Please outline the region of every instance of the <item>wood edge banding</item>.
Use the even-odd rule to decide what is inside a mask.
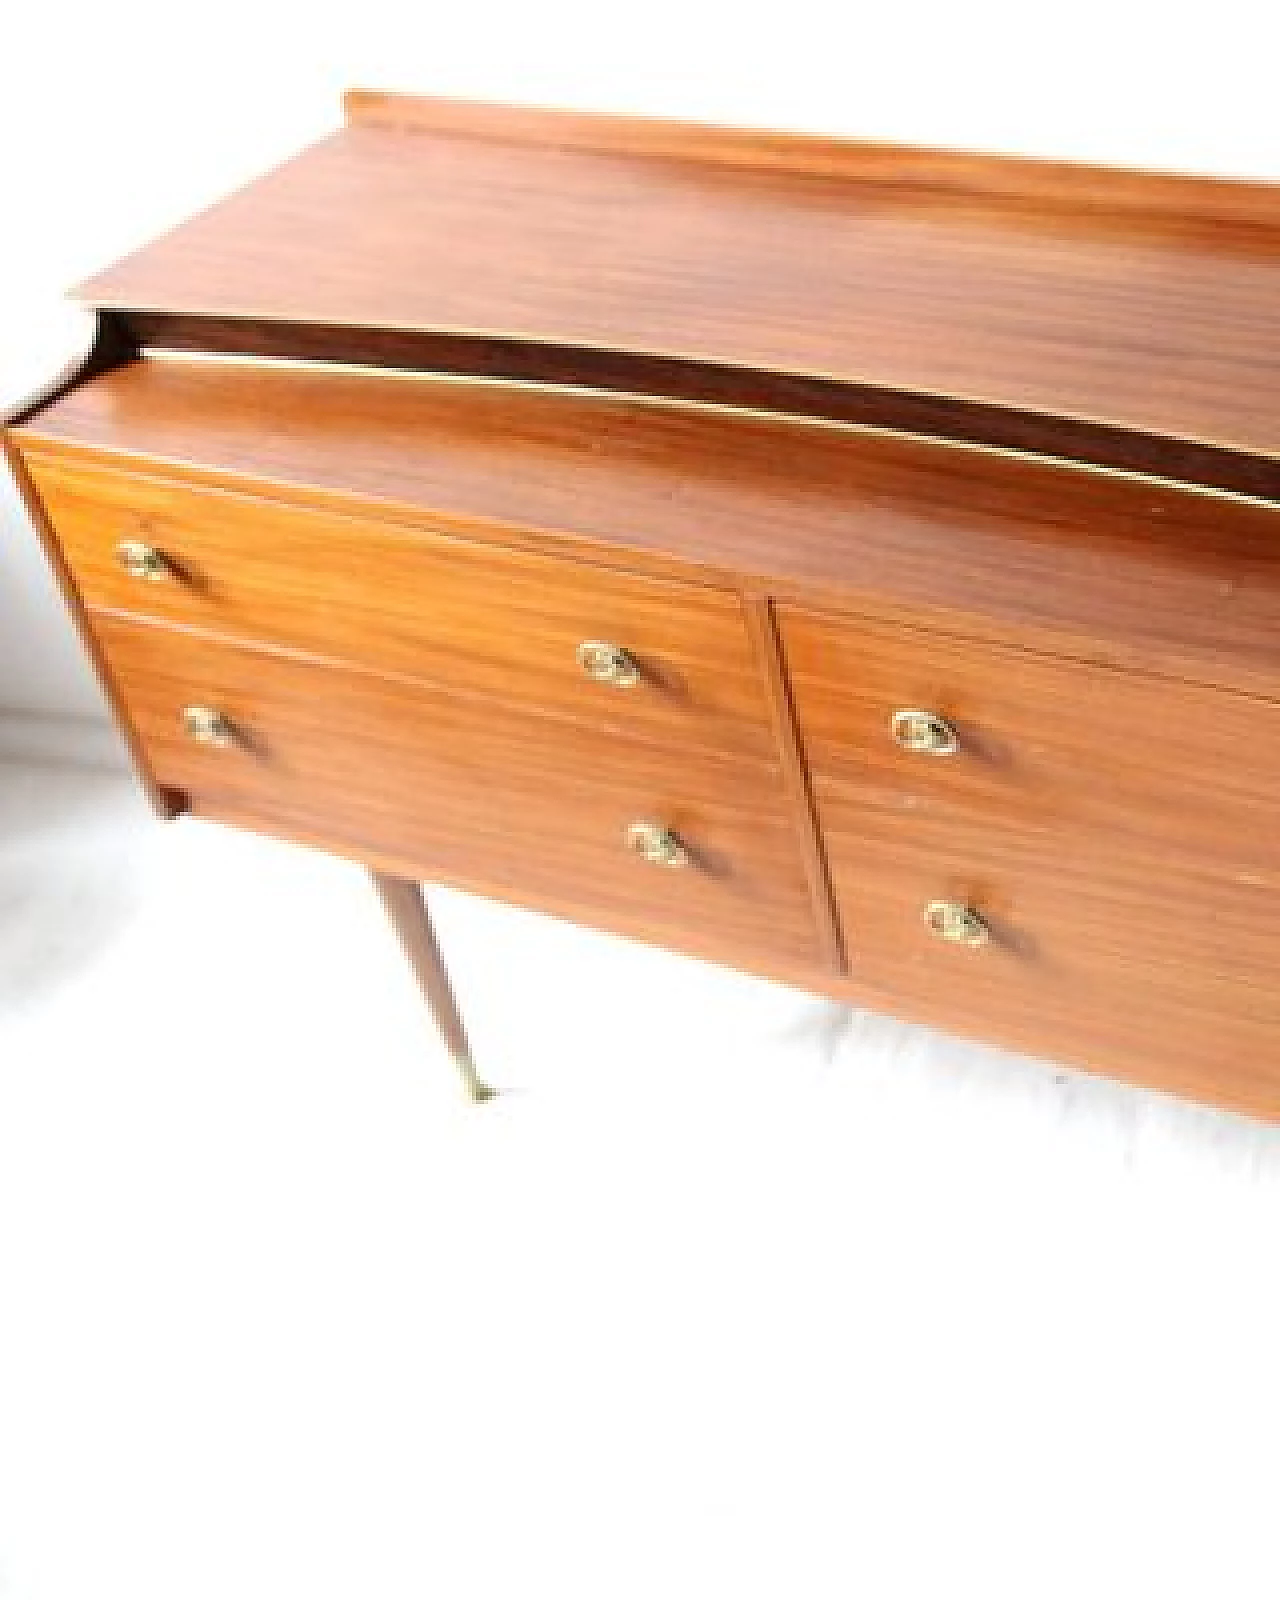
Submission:
[[[19,447],[6,428],[0,428],[0,446],[63,599],[119,731],[127,747],[136,774],[157,817],[169,821],[186,810],[185,797],[161,785],[152,768],[102,650],[89,623],[87,611]]]

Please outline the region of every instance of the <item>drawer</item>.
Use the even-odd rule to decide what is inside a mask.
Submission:
[[[28,463],[83,597],[89,605],[305,651],[383,671],[473,690],[602,725],[775,759],[768,709],[737,595],[716,588],[616,572],[557,557],[506,550],[363,517],[347,516],[118,471],[67,467],[33,454]],[[577,655],[587,641],[616,645],[634,659],[635,680],[588,676]],[[129,542],[159,551],[163,564],[158,582],[126,575],[116,549]],[[597,670],[608,669],[611,657],[597,651]]]
[[[1256,1096],[1265,1089],[1272,1112],[1280,1108],[1280,895],[1265,883],[1232,881],[1083,830],[1055,837],[900,812],[828,779],[816,786],[836,895],[844,921],[852,974],[869,1001],[903,1015],[1014,1044],[1021,1048],[1170,1086],[1175,1071],[1187,1092],[1222,1099],[1227,1090],[1209,1091],[1218,1078],[1244,1093],[1228,1102],[1260,1109]],[[940,902],[977,911],[990,936],[974,945],[944,940],[926,922],[925,909]]]
[[[1083,825],[1236,873],[1280,875],[1280,704],[1242,695],[852,618],[830,618],[782,606],[780,626],[808,762],[815,778],[848,782],[918,815],[958,817],[1056,834],[1065,825]],[[896,713],[905,709],[933,713],[955,732],[955,749],[944,754],[900,748],[890,728]]]
[[[576,726],[484,700],[97,613],[91,621],[160,783],[188,794],[193,812],[294,837],[412,876],[446,881],[730,961],[807,972],[819,967],[818,939],[795,833],[778,771],[768,764],[704,755]],[[674,869],[642,858],[626,842],[630,825],[649,822],[668,827],[687,851],[687,863]],[[235,729],[235,741],[221,748],[184,736],[182,710],[190,705],[217,709]]]

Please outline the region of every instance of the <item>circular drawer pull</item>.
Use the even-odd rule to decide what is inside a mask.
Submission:
[[[892,739],[904,750],[913,753],[925,753],[939,755],[950,755],[958,752],[960,743],[957,731],[947,720],[933,712],[912,708],[896,710],[891,720]]]
[[[990,929],[982,916],[971,907],[961,902],[941,899],[928,902],[923,911],[924,920],[931,933],[944,942],[972,947],[987,945],[991,937]]]
[[[591,680],[621,688],[628,688],[638,684],[640,677],[639,666],[635,659],[625,648],[607,641],[587,640],[577,646],[576,656],[579,666]]]
[[[162,551],[142,541],[126,540],[116,545],[114,553],[119,564],[130,577],[153,581],[165,580],[173,574],[170,565]]]
[[[237,742],[236,730],[232,722],[221,712],[215,708],[199,705],[188,705],[181,710],[181,722],[184,733],[195,742],[215,747],[229,747]]]
[[[650,821],[637,821],[630,824],[625,831],[625,838],[628,848],[648,863],[668,868],[680,868],[690,864],[688,851],[676,833],[665,825]]]

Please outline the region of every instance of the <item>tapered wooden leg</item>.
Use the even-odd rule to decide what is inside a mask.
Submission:
[[[417,978],[434,1021],[458,1069],[469,1097],[478,1102],[491,1098],[496,1092],[482,1082],[475,1067],[458,1006],[431,922],[423,890],[417,882],[373,871],[371,875],[378,895]]]

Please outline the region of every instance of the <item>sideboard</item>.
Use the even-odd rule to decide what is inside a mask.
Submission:
[[[1268,1118],[1280,1107],[1280,186],[353,92],[344,128],[80,288],[97,321],[91,350],[8,416],[4,449],[156,811],[202,817],[333,850],[368,867],[467,1085],[484,1096],[419,883],[452,884],[1008,1047]]]

